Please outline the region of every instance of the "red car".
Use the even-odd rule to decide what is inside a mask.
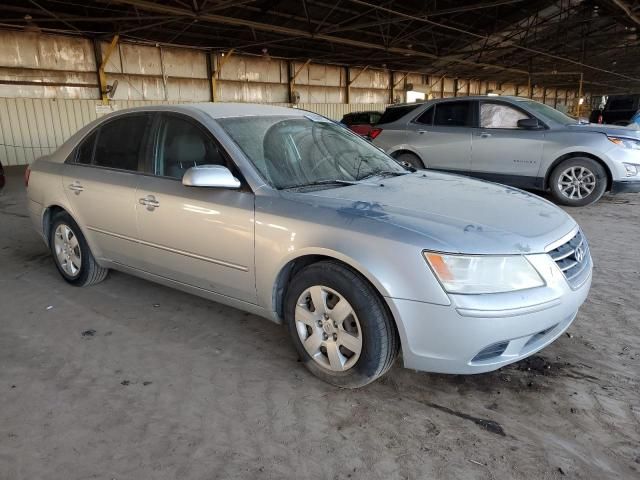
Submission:
[[[354,112],[347,114],[342,118],[341,123],[347,126],[348,128],[362,136],[368,136],[375,124],[377,124],[383,113],[376,111],[366,111],[364,112]]]

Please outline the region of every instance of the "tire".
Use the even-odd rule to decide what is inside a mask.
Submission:
[[[285,297],[284,312],[285,322],[300,358],[308,370],[320,379],[341,388],[357,388],[372,382],[388,371],[396,359],[399,349],[399,338],[390,314],[377,291],[361,276],[343,265],[332,261],[323,261],[305,267],[294,276],[289,285]],[[324,310],[325,316],[316,309],[314,298],[321,304],[320,310]]]
[[[108,273],[108,269],[101,267],[96,261],[80,229],[74,220],[65,212],[59,212],[53,216],[49,237],[49,243],[55,265],[62,276],[67,282],[75,286],[83,287],[98,283],[105,279]]]
[[[400,154],[395,157],[398,162],[407,164],[414,168],[414,169],[419,170],[425,169],[425,166],[421,159],[416,155],[408,152],[405,152]]]
[[[551,174],[549,181],[552,195],[557,203],[564,205],[577,207],[591,204],[599,200],[605,192],[607,187],[607,173],[604,167],[599,163],[591,158],[583,157],[574,157],[563,161],[555,167]],[[571,184],[572,179],[580,183]]]

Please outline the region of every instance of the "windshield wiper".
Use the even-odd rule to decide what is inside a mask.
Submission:
[[[357,181],[353,181],[334,179],[329,180],[321,180],[313,182],[306,184],[294,185],[281,188],[285,190],[290,189],[310,187],[316,186],[329,185],[338,185],[342,186],[353,185],[357,185]]]
[[[370,172],[369,173],[359,178],[358,180],[363,180],[376,176],[400,176],[405,175],[411,173],[409,172],[401,172],[395,171],[381,170],[378,170]]]

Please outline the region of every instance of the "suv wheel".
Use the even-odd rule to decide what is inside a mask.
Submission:
[[[49,242],[55,264],[63,278],[69,283],[76,286],[87,286],[103,281],[109,270],[98,265],[80,229],[73,219],[65,212],[59,212],[53,217]]]
[[[595,202],[600,199],[605,192],[607,184],[607,175],[605,169],[596,161],[590,158],[582,157],[574,157],[561,162],[553,171],[550,178],[550,186],[553,197],[558,203],[569,206],[584,206]]]
[[[425,166],[421,159],[416,155],[412,153],[405,152],[400,154],[395,157],[398,162],[402,164],[405,164],[412,167],[417,170],[425,169]]]
[[[312,373],[324,381],[343,388],[355,388],[363,386],[382,376],[393,364],[399,349],[399,339],[392,319],[380,297],[370,284],[353,271],[335,262],[323,261],[304,268],[292,279],[285,297],[285,322],[301,360]]]

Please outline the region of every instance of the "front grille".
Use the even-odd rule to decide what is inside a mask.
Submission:
[[[557,324],[539,332],[531,337],[524,346],[525,348],[537,342],[543,338],[548,334],[554,330],[559,325]]]
[[[589,273],[589,268],[591,264],[591,260],[589,248],[586,239],[580,230],[571,240],[548,252],[551,257],[555,262],[563,273],[569,284],[573,288],[577,288],[584,283]]]

